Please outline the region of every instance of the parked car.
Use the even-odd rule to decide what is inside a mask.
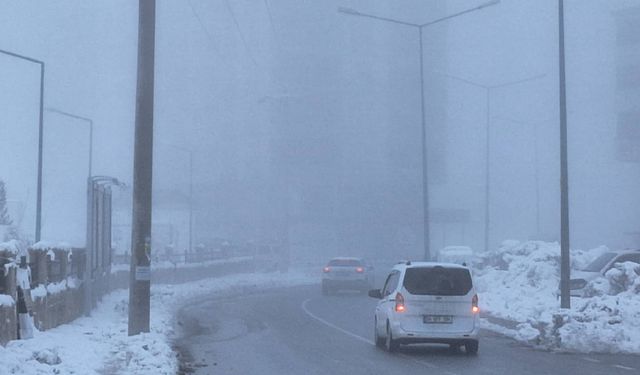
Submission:
[[[335,291],[342,290],[357,290],[365,292],[373,287],[374,283],[374,270],[373,266],[361,258],[347,257],[332,258],[323,269],[322,276],[322,294],[327,295]]]
[[[448,263],[426,262],[406,262],[394,266],[386,279],[383,289],[370,290],[369,296],[379,299],[374,315],[374,340],[377,346],[382,347],[391,352],[396,351],[402,344],[431,343],[449,344],[454,349],[464,346],[467,354],[477,354],[479,346],[478,332],[479,328],[479,313],[478,300],[470,269],[464,266]]]
[[[630,262],[634,262],[640,264],[640,250],[625,250],[621,251],[612,251],[604,253],[589,264],[585,269],[571,272],[570,287],[570,295],[577,297],[584,297],[586,289],[585,289],[589,282],[594,280],[599,277],[603,276],[608,271],[617,263]]]

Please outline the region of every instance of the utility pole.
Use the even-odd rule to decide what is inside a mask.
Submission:
[[[139,0],[138,58],[137,69],[137,82],[134,162],[133,197],[132,253],[130,270],[129,311],[128,332],[129,336],[150,331],[150,272],[151,246],[152,190],[153,126],[154,91],[155,18],[156,0]]]
[[[431,241],[430,232],[429,199],[429,190],[427,142],[426,106],[425,105],[425,89],[424,66],[423,27],[419,27],[419,42],[421,91],[421,140],[422,162],[422,177],[423,199],[423,233],[424,255],[424,261],[431,261],[431,254],[430,247]]]
[[[193,243],[193,209],[194,211],[193,202],[193,152],[189,151],[189,225],[189,252],[193,252],[192,241]]]
[[[473,12],[498,4],[501,0],[491,0],[475,7],[467,9],[424,23],[419,24],[365,13],[349,8],[339,7],[338,12],[351,16],[362,17],[418,29],[419,35],[419,52],[420,74],[421,90],[420,94],[421,102],[421,132],[422,172],[423,228],[424,260],[428,261],[431,260],[430,237],[429,192],[427,134],[426,112],[425,99],[424,56],[424,35],[423,30],[427,27]]]
[[[561,188],[561,278],[560,286],[561,292],[561,308],[570,308],[570,291],[569,287],[570,275],[570,245],[569,210],[568,180],[567,127],[566,92],[565,65],[564,4],[563,0],[559,0],[558,6],[559,24],[559,91],[560,113],[560,166],[561,174],[560,178]]]

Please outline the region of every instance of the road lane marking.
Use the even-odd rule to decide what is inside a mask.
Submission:
[[[625,366],[621,365],[614,365],[612,366],[618,368],[631,371],[635,370],[635,368]]]
[[[351,337],[363,342],[373,345],[376,345],[373,341],[353,333],[342,328],[322,318],[321,318],[309,311],[307,307],[308,302],[312,300],[307,298],[302,304],[302,308],[305,313],[312,318],[324,324],[325,325],[335,329]]]
[[[340,327],[316,315],[309,310],[307,305],[312,299],[308,299],[303,302],[301,306],[304,312],[310,317],[327,326],[342,332],[342,333],[360,341],[372,345],[376,344],[371,340],[351,332]],[[422,360],[418,360],[413,357],[409,356],[405,354],[399,353],[399,357],[400,356],[413,362],[433,369],[439,368],[439,367],[431,363]],[[453,375],[458,375],[458,374],[451,372],[447,373]]]
[[[599,360],[587,357],[582,357],[583,360],[594,363],[600,363],[601,361]]]

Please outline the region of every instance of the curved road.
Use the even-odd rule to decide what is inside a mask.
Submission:
[[[451,353],[446,346],[426,345],[402,347],[399,353],[389,354],[374,346],[372,340],[372,314],[376,301],[361,294],[347,293],[323,297],[317,285],[243,294],[231,297],[212,297],[184,308],[176,319],[185,336],[175,344],[182,355],[184,374],[335,374],[403,374],[421,373],[454,375],[479,374],[495,375],[500,374],[552,374],[609,375],[622,374],[627,375],[640,373],[640,357],[629,355],[604,355],[562,354],[536,350],[489,331],[482,331],[479,355],[467,356],[463,351]]]

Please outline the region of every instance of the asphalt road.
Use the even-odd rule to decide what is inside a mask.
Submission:
[[[319,286],[311,286],[269,291],[251,292],[229,297],[213,296],[183,308],[176,320],[185,336],[175,344],[183,358],[183,374],[279,374],[409,374],[418,373],[441,374],[484,374],[491,375],[506,374],[515,375],[534,374],[627,375],[640,373],[640,356],[623,355],[561,354],[531,348],[489,331],[482,331],[478,356],[467,356],[464,351],[452,352],[446,346],[422,345],[404,347],[397,353],[391,354],[375,347],[372,341],[372,314],[376,301],[361,294],[346,293],[325,297],[321,296]]]

